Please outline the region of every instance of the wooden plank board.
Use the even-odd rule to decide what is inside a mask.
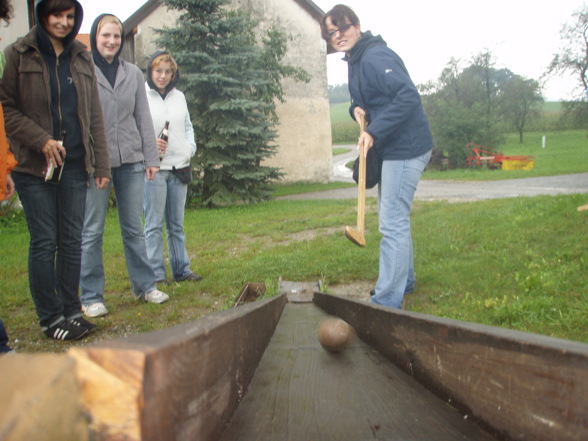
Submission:
[[[338,315],[354,326],[361,338],[398,366],[445,400],[451,403],[489,429],[499,433],[506,439],[542,441],[584,441],[588,439],[588,345],[581,343],[471,323],[463,322],[371,305],[323,293],[315,293],[314,302],[331,314]]]
[[[75,373],[75,362],[65,354],[19,354],[0,357],[0,441],[89,441],[89,432],[88,421],[80,397],[80,388]]]
[[[92,429],[96,440],[155,441],[175,440],[180,441],[216,441],[237,405],[258,364],[279,320],[287,296],[283,295],[267,300],[262,300],[206,316],[196,321],[163,330],[132,336],[125,339],[101,342],[91,346],[76,349],[71,355],[79,361],[86,405],[92,417]],[[116,397],[119,392],[121,400],[114,405],[108,397]],[[94,368],[88,369],[88,363],[95,363]],[[117,387],[122,383],[124,388]]]
[[[245,395],[222,436],[220,441],[289,441],[354,441],[369,440],[454,441],[458,440],[487,441],[495,439],[435,396],[363,342],[357,340],[342,353],[334,354],[323,350],[316,337],[317,326],[327,315],[314,304],[287,304],[278,325]]]

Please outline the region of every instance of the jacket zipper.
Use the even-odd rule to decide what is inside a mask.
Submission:
[[[59,57],[56,53],[56,62],[55,69],[56,79],[58,91],[58,103],[59,125],[59,134],[62,138],[63,132],[61,103],[61,89],[59,71]]]

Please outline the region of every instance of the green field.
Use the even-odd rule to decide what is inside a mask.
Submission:
[[[575,209],[588,202],[588,194],[492,200],[466,203],[416,202],[412,216],[418,289],[407,298],[407,309],[433,315],[533,332],[588,343],[586,271],[587,258],[588,215]],[[366,212],[366,248],[353,247],[343,234],[344,225],[355,225],[357,201],[353,200],[276,200],[254,205],[241,205],[215,209],[191,209],[186,211],[185,229],[193,270],[204,277],[199,283],[174,283],[159,287],[172,297],[163,305],[144,304],[134,299],[130,291],[116,211],[109,211],[104,239],[104,263],[107,276],[105,298],[110,315],[96,320],[101,330],[77,345],[173,326],[231,306],[245,283],[265,282],[270,296],[276,293],[279,280],[322,282],[325,288],[361,283],[373,286],[377,278],[380,235],[378,231],[377,199],[368,197]],[[0,218],[0,314],[9,332],[13,346],[19,351],[61,352],[73,344],[48,340],[41,334],[28,286],[27,261],[28,234],[22,213],[16,212]],[[425,173],[425,178],[486,180],[587,172],[588,153],[585,130],[547,133],[547,148],[541,148],[541,134],[529,134],[522,146],[513,135],[503,148],[504,153],[536,156],[534,171],[470,170]],[[301,183],[277,187],[276,195],[285,195],[350,185],[343,183],[324,184]]]

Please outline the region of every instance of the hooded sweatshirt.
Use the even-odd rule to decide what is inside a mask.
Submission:
[[[67,152],[68,162],[82,159],[85,153],[82,141],[82,132],[79,121],[77,104],[78,100],[76,87],[73,82],[70,70],[71,56],[71,49],[83,21],[83,9],[80,3],[76,1],[74,29],[63,39],[64,50],[58,57],[48,36],[39,18],[39,6],[45,0],[38,0],[35,9],[35,16],[38,45],[42,56],[49,67],[49,83],[51,91],[51,112],[53,124],[53,137],[58,140],[63,139]]]
[[[108,63],[99,53],[96,42],[98,24],[104,16],[113,14],[102,14],[96,18],[91,28],[90,40],[92,55],[96,69],[96,74],[100,98],[109,150],[109,155],[111,167],[118,167],[124,164],[143,162],[146,167],[159,167],[160,163],[157,150],[156,139],[144,85],[145,80],[142,72],[138,67],[119,58],[124,42],[124,32],[121,33],[121,46],[112,63]]]
[[[195,153],[197,148],[195,140],[194,131],[184,94],[176,88],[180,75],[178,70],[175,77],[166,88],[165,93],[161,94],[151,79],[152,68],[151,70],[152,61],[158,56],[168,52],[159,51],[151,56],[148,65],[148,74],[146,83],[147,95],[156,136],[160,132],[166,121],[169,121],[169,136],[166,151],[160,166],[162,170],[169,170],[182,168],[190,165],[190,159]]]
[[[113,14],[102,14],[96,18],[91,28],[91,40],[90,40],[92,55],[95,66],[99,68],[106,78],[113,88],[114,87],[116,78],[116,73],[120,64],[119,57],[124,45],[125,39],[124,31],[121,35],[120,46],[111,63],[108,62],[99,52],[97,48],[96,37],[98,25],[104,16]]]

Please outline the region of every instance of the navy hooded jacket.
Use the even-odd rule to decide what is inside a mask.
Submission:
[[[366,110],[368,125],[367,131],[374,139],[374,145],[381,160],[403,160],[419,157],[433,148],[433,140],[427,117],[424,112],[420,95],[412,81],[400,57],[386,45],[385,41],[379,36],[374,37],[369,31],[364,33],[344,60],[348,62],[348,86],[352,101],[350,112],[353,118],[353,109],[358,106]]]

